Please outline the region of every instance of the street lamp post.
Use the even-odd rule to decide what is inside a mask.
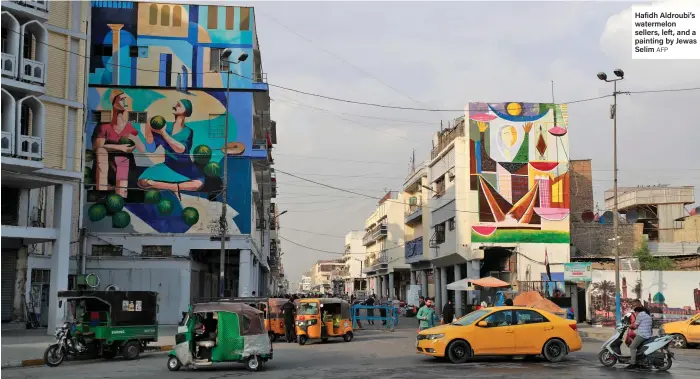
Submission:
[[[616,79],[608,79],[607,74],[601,71],[597,75],[598,79],[607,82],[612,82],[614,87],[613,94],[614,102],[611,111],[611,117],[613,120],[613,189],[614,193],[613,210],[613,233],[615,264],[615,284],[616,288],[615,297],[616,310],[615,311],[617,325],[621,322],[621,307],[620,284],[620,274],[619,237],[618,190],[617,149],[617,132],[616,128],[617,114],[617,96],[620,92],[617,91],[617,81],[624,80],[624,72],[620,69],[616,69],[612,72],[616,75]]]
[[[220,229],[221,246],[220,249],[220,289],[219,293],[220,297],[225,297],[225,284],[224,286],[225,272],[226,244],[227,230],[227,222],[226,218],[227,210],[227,189],[228,185],[227,181],[228,153],[229,99],[230,76],[231,72],[230,65],[227,69],[226,92],[226,105],[225,120],[224,143],[224,154],[222,202],[221,206]],[[248,54],[244,52],[239,57],[237,61],[233,62],[228,59],[232,53],[232,49],[225,49],[220,56],[220,65],[225,62],[234,65],[244,61],[248,58]]]
[[[354,259],[359,262],[360,262],[360,280],[361,278],[360,286],[360,290],[364,289],[363,288],[363,286],[366,290],[365,280],[364,282],[363,265],[363,260],[355,258]]]

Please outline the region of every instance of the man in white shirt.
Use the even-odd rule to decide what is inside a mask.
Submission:
[[[635,300],[633,304],[636,315],[635,323],[630,326],[630,328],[635,329],[637,334],[630,345],[630,364],[625,369],[632,369],[637,367],[636,361],[637,355],[637,350],[647,339],[651,338],[653,334],[652,329],[652,318],[646,311],[639,300]]]

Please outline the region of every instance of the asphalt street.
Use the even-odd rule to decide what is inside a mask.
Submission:
[[[669,372],[625,371],[622,365],[609,369],[601,367],[596,358],[601,345],[600,341],[584,339],[584,350],[570,355],[566,361],[554,365],[543,360],[523,361],[519,359],[493,358],[478,359],[462,365],[446,363],[415,353],[415,330],[398,330],[394,332],[361,332],[352,342],[346,343],[341,340],[303,346],[281,342],[275,343],[275,355],[262,372],[254,373],[246,371],[243,365],[233,364],[187,371],[171,372],[166,369],[166,353],[149,354],[136,361],[105,361],[69,362],[57,368],[40,367],[2,370],[2,378],[103,379],[130,378],[161,378],[166,376],[173,379],[198,378],[210,379],[236,377],[287,379],[324,378],[347,379],[375,377],[388,378],[461,378],[468,376],[483,378],[532,378],[543,379],[568,377],[572,379],[611,378],[700,378],[700,350],[675,350],[677,359]]]

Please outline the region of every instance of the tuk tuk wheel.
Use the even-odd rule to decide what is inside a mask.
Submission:
[[[181,367],[182,366],[178,358],[174,356],[169,356],[167,363],[167,366],[170,371],[178,371]]]
[[[298,337],[298,341],[299,345],[305,345],[306,341],[307,343],[308,337],[305,335],[301,335],[299,336]]]
[[[345,342],[349,342],[353,339],[353,335],[352,332],[347,332],[343,337],[343,338]]]
[[[128,360],[132,360],[138,358],[140,353],[140,346],[138,342],[136,341],[129,341],[122,347],[124,359]]]
[[[246,361],[246,368],[251,371],[260,371],[262,368],[263,363],[262,362],[258,357],[257,355],[251,355]]]

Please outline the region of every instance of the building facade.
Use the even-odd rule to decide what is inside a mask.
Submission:
[[[344,282],[344,293],[351,294],[358,290],[366,289],[366,285],[362,271],[363,269],[364,247],[362,243],[362,239],[364,235],[364,231],[351,231],[345,235],[345,248],[342,260],[345,264],[344,271],[348,274],[343,278]]]
[[[381,298],[406,298],[409,279],[410,266],[405,262],[404,245],[404,209],[403,194],[395,192],[389,192],[384,196],[371,216],[365,220],[365,233],[362,242],[365,247],[365,258],[363,270],[369,282],[368,289]]]
[[[431,195],[428,178],[428,165],[424,163],[411,170],[404,184],[403,190],[404,214],[404,235],[405,240],[404,251],[405,263],[410,265],[410,285],[420,285],[420,296],[435,297],[433,281],[434,281],[431,261],[434,255],[427,242],[430,238],[431,212],[426,206]]]
[[[333,287],[332,276],[340,270],[344,269],[345,263],[340,260],[318,260],[312,267],[310,271],[311,281],[311,291],[323,294],[331,293]]]
[[[180,314],[194,298],[218,296],[222,292],[227,296],[265,295],[270,289],[270,226],[275,217],[270,202],[277,195],[271,150],[276,141],[275,123],[270,120],[268,87],[265,80],[256,30],[255,14],[253,8],[204,3],[176,4],[144,2],[92,1],[91,39],[92,45],[87,102],[89,112],[85,152],[85,205],[84,224],[87,231],[87,272],[97,274],[101,287],[113,284],[124,290],[152,290],[160,293],[160,323],[177,323]],[[220,254],[222,234],[225,240],[225,254]]]
[[[80,210],[79,188],[82,177],[82,142],[84,131],[84,102],[88,56],[88,25],[90,4],[86,2],[2,1],[2,268],[2,321],[25,321],[29,312],[52,332],[61,322],[63,314],[58,312],[56,291],[69,289],[69,264],[71,256],[77,254],[79,247]]]
[[[464,116],[436,135],[428,169],[432,196],[428,201],[431,214],[431,235],[428,246],[434,250],[433,266],[437,303],[442,304],[449,298],[454,300],[457,315],[463,314],[476,299],[476,293],[447,291],[446,285],[460,279],[493,276],[516,285],[521,281],[540,281],[547,261],[553,269],[569,261],[570,243],[568,215],[570,207],[568,160],[568,114],[566,105],[509,102],[505,103],[470,103]]]
[[[312,283],[311,272],[306,272],[302,274],[301,279],[299,285],[299,291],[305,293],[307,293],[311,291]]]

